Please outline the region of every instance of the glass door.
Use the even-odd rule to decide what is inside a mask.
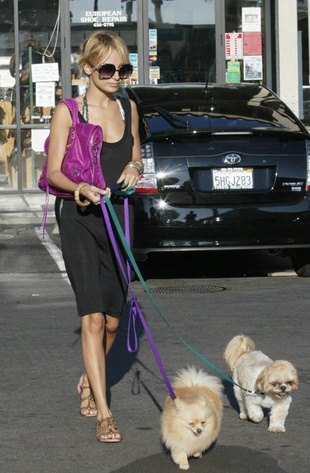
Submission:
[[[264,49],[266,42],[265,0],[251,0],[250,2],[246,0],[225,0],[225,45],[226,67],[226,82],[233,82],[247,81],[256,82],[267,82],[266,69],[266,55]],[[269,58],[271,55],[271,51],[269,51]]]
[[[188,82],[214,82],[216,78],[215,43],[215,0],[181,0],[177,1],[167,0],[148,0],[149,36],[149,78],[151,83]]]

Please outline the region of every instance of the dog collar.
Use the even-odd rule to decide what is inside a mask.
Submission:
[[[253,395],[257,395],[264,396],[265,394],[266,393],[262,392],[258,389],[254,391],[250,390],[246,390],[247,393]]]

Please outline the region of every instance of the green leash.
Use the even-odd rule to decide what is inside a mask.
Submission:
[[[112,203],[107,195],[105,195],[101,198],[103,198],[107,206],[113,221],[129,260],[145,291],[148,297],[166,325],[168,326],[178,340],[184,345],[198,358],[206,365],[221,377],[245,391],[255,394],[254,392],[245,389],[238,385],[227,375],[219,369],[185,341],[177,332],[168,321],[163,314],[157,304],[149,290],[145,281],[137,265],[131,250],[127,242],[123,231],[113,207]],[[124,190],[123,193],[124,196]]]

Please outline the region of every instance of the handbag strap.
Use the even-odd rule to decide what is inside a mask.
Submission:
[[[68,109],[69,108],[72,119],[72,124],[75,125],[80,122],[78,114],[78,106],[77,101],[71,98],[67,98],[60,101],[64,103],[67,105]]]

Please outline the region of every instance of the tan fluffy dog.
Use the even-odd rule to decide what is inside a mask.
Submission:
[[[163,443],[171,452],[172,460],[182,469],[186,470],[189,468],[188,457],[200,458],[202,454],[216,439],[220,430],[222,417],[222,384],[219,379],[193,367],[190,367],[179,372],[178,376],[174,379],[173,386],[176,397],[173,401],[169,395],[166,400],[161,418],[162,436]]]
[[[260,422],[264,416],[263,408],[270,408],[270,413],[269,426],[268,430],[272,432],[285,432],[285,422],[292,399],[291,392],[298,388],[298,374],[296,369],[290,362],[283,360],[278,360],[274,361],[260,351],[255,350],[255,345],[253,340],[247,336],[237,335],[228,343],[224,353],[224,357],[233,375],[233,381],[240,386],[234,386],[234,393],[239,405],[240,413],[239,415],[240,419],[250,419],[254,422]]]

